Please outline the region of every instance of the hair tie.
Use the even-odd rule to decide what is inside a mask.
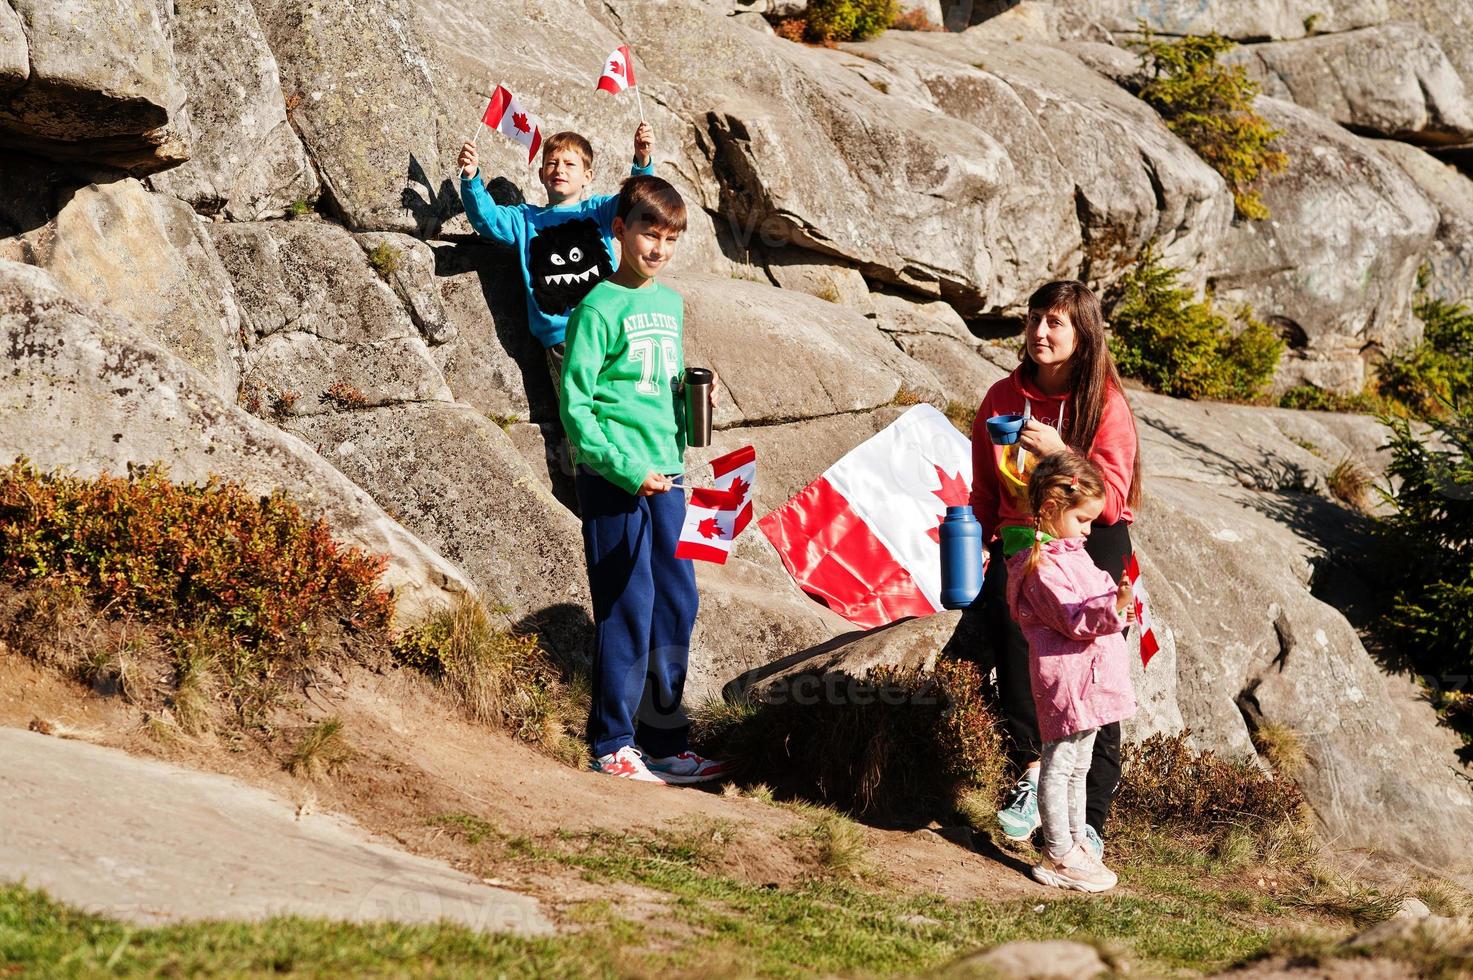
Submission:
[[[1040,530],[1035,530],[1035,541],[1042,543],[1044,537],[1044,533]]]
[[[1068,492],[1072,495],[1078,491],[1077,482],[1077,477],[1071,476],[1067,488]]]

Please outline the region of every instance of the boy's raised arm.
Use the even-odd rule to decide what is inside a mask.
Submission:
[[[588,306],[580,305],[570,314],[566,333],[560,414],[568,439],[576,451],[576,462],[589,466],[601,476],[631,495],[637,495],[650,471],[643,461],[634,460],[609,442],[599,425],[595,414],[593,393],[607,352],[609,330],[602,316]]]
[[[463,146],[460,159],[462,165],[460,185],[461,198],[469,221],[476,233],[505,245],[516,245],[525,227],[519,208],[498,205],[492,200],[480,178],[475,148],[472,144],[468,143]]]

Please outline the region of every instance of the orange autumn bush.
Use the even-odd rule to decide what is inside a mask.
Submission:
[[[136,468],[125,477],[105,475],[92,479],[40,472],[22,459],[0,472],[0,582],[22,587],[28,584],[67,585],[105,616],[165,624],[197,624],[221,631],[248,648],[275,652],[307,646],[314,627],[331,622],[387,640],[394,609],[393,596],[378,585],[386,560],[335,542],[325,521],[310,519],[280,491],[261,497],[218,478],[199,486],[172,482],[162,467]]]

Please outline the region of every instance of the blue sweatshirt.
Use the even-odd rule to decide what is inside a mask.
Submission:
[[[491,198],[478,174],[461,178],[461,196],[470,224],[482,236],[517,249],[523,281],[527,292],[527,313],[530,330],[545,348],[564,343],[568,315],[594,285],[615,271],[616,261],[611,227],[617,204],[617,195],[601,195],[558,206],[498,205]],[[631,165],[631,175],[653,174],[653,158],[648,166]]]

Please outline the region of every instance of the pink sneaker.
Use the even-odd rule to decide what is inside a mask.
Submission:
[[[647,758],[646,763],[649,771],[657,778],[671,784],[690,784],[714,780],[730,774],[732,767],[728,762],[703,758],[690,750],[673,756],[661,758]]]
[[[1053,859],[1045,852],[1040,861],[1031,870],[1032,877],[1042,884],[1087,892],[1102,892],[1114,887],[1118,880],[1116,874],[1108,869],[1082,844],[1076,843],[1072,849],[1060,859]]]
[[[631,746],[624,746],[612,754],[600,756],[592,765],[595,770],[608,775],[644,782],[663,783],[665,781],[650,771],[639,751]]]

